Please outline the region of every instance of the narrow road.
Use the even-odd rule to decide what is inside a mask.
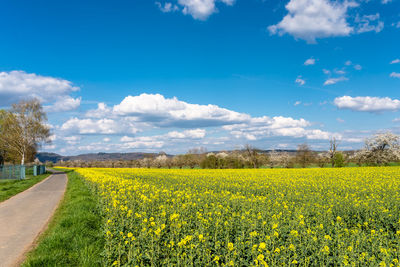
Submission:
[[[0,267],[4,267],[15,266],[19,264],[24,255],[31,247],[36,238],[45,228],[57,206],[64,194],[67,182],[67,177],[65,173],[57,172],[29,189],[1,203],[0,204]]]

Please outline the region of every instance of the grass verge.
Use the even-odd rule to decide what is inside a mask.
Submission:
[[[8,199],[13,196],[29,188],[48,177],[50,173],[40,175],[36,176],[27,175],[26,179],[22,180],[0,180],[0,202],[1,202]]]
[[[103,266],[101,254],[104,248],[104,240],[102,228],[102,216],[98,205],[98,201],[97,197],[81,177],[76,173],[72,171],[67,171],[68,179],[67,188],[63,199],[55,213],[45,233],[39,238],[37,247],[28,254],[26,259],[22,266]]]

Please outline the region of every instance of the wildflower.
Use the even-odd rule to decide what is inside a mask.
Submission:
[[[259,249],[261,250],[265,250],[266,248],[266,243],[262,242],[261,244],[260,242]]]
[[[233,243],[229,242],[228,245],[228,250],[231,251],[235,248],[234,247]]]

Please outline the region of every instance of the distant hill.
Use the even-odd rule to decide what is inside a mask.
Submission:
[[[83,154],[75,156],[63,156],[55,153],[41,152],[36,154],[36,157],[42,162],[50,161],[55,163],[61,160],[66,161],[71,160],[94,161],[122,160],[133,160],[142,159],[146,157],[151,157],[159,155],[155,153],[144,153],[140,152],[132,153],[101,153],[103,152],[97,153]]]

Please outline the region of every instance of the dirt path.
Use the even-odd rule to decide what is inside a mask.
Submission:
[[[57,206],[64,194],[67,182],[67,176],[63,173],[54,173],[54,174],[27,190],[1,203],[0,204],[0,267],[16,266],[20,262],[24,255],[31,247],[36,238],[45,228]]]

